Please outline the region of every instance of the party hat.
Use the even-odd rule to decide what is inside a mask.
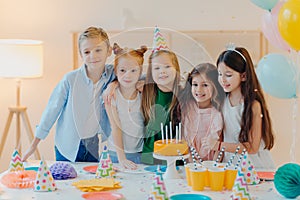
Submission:
[[[157,27],[155,27],[154,34],[153,43],[153,47],[152,52],[155,52],[161,50],[169,50],[169,47],[168,49],[167,44],[165,40],[165,39],[161,33],[159,28]]]
[[[113,169],[113,165],[110,158],[107,147],[105,144],[103,151],[102,151],[100,159],[96,173],[96,177],[98,178],[103,177],[112,177],[114,173],[115,173]]]
[[[15,149],[12,155],[12,157],[10,163],[9,170],[10,172],[15,171],[20,171],[24,170],[23,163],[21,160],[21,158],[19,154],[18,150]]]
[[[53,177],[47,165],[47,164],[43,158],[40,163],[40,165],[37,174],[34,186],[34,190],[39,192],[40,191],[52,191],[56,190],[56,185]]]
[[[259,184],[260,180],[254,166],[250,160],[248,154],[248,152],[246,152],[243,157],[243,159],[241,165],[241,169],[245,176],[246,183],[254,185]]]
[[[249,192],[247,183],[246,183],[244,175],[242,171],[240,170],[238,170],[237,176],[235,180],[234,187],[233,185],[231,196],[230,194],[230,199],[233,200],[251,200],[251,198]]]
[[[159,169],[155,175],[153,179],[151,190],[151,194],[149,195],[148,200],[168,200],[169,198],[167,193],[166,188],[162,175],[162,174]]]

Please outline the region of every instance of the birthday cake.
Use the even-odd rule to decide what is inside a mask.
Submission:
[[[161,141],[163,140],[158,140],[154,142],[154,154],[165,156],[178,156],[178,149],[182,155],[188,154],[188,146],[186,141],[181,140],[176,143],[176,140],[174,139],[172,140],[168,140],[168,142],[165,141],[167,140]]]

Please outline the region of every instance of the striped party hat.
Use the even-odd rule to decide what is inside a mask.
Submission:
[[[15,149],[12,155],[12,157],[10,163],[9,170],[10,172],[15,171],[20,171],[24,170],[23,161],[22,163],[21,158],[17,149]]]
[[[99,160],[98,167],[96,173],[96,178],[107,177],[114,177],[112,176],[116,173],[115,172],[113,168],[113,164],[111,160],[109,155],[107,146],[105,145],[101,154],[100,161]]]
[[[153,44],[152,53],[160,50],[169,50],[169,49],[165,40],[165,39],[161,33],[159,28],[156,25],[154,32]]]
[[[162,175],[162,173],[158,170],[155,175],[153,179],[151,190],[151,192],[148,198],[148,200],[169,200],[168,194],[167,193],[166,188]]]
[[[233,188],[232,187],[232,192],[230,196],[230,200],[251,200],[250,194],[249,193],[248,186],[245,179],[243,172],[240,170],[238,170],[238,171]]]

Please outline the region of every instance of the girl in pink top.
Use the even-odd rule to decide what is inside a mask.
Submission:
[[[222,138],[221,136],[223,125],[223,119],[220,110],[221,104],[224,98],[224,92],[218,81],[218,73],[217,69],[213,64],[207,63],[203,63],[196,66],[189,74],[185,88],[182,93],[180,98],[181,118],[183,129],[183,134],[190,147],[194,147],[199,154],[202,160],[212,160],[214,156],[215,152],[203,147],[202,146],[202,138],[209,136],[218,139]]]

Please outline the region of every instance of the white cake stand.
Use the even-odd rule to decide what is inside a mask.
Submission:
[[[166,160],[167,162],[167,166],[166,171],[163,175],[163,178],[166,179],[180,179],[181,177],[179,175],[178,171],[176,169],[176,160],[181,160],[181,156],[164,156],[156,154],[153,153],[153,157],[158,159],[161,160]],[[183,158],[188,158],[189,156],[189,154],[185,154],[187,155],[183,155]]]

